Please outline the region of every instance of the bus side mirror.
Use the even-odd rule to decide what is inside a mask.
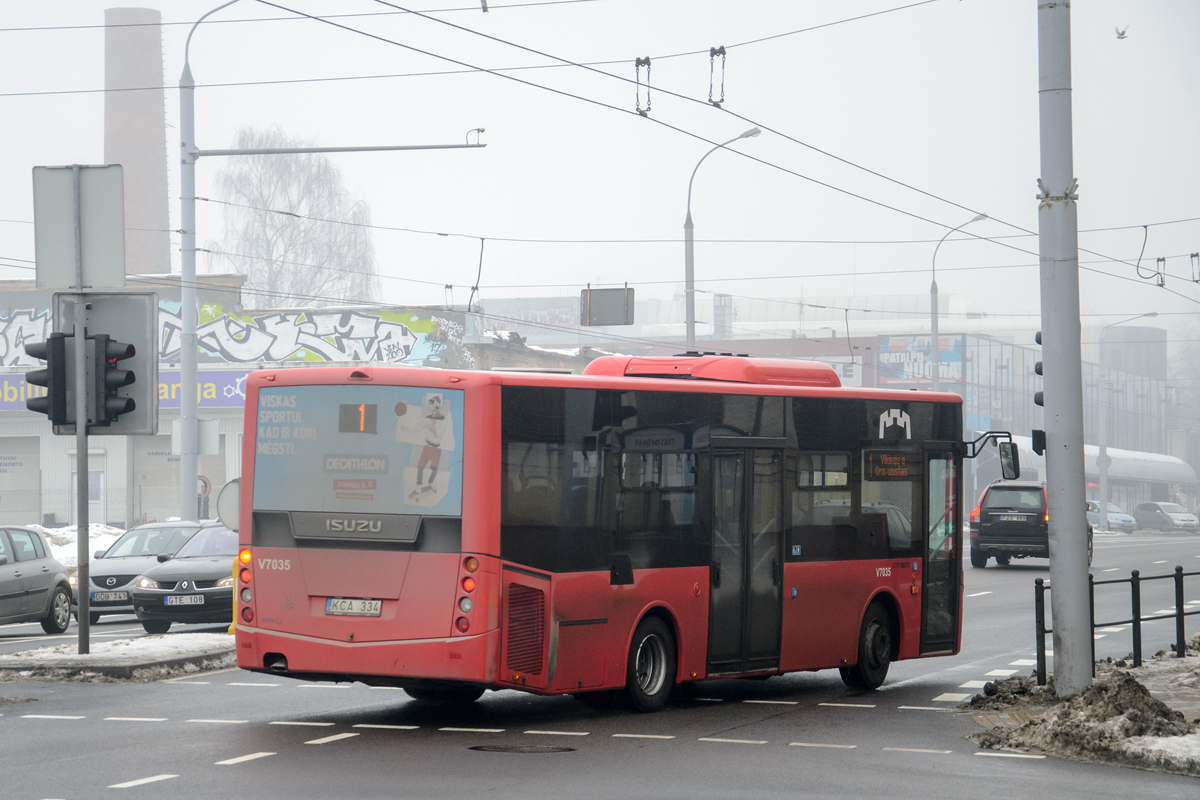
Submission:
[[[1021,473],[1019,458],[1018,447],[1013,442],[999,442],[999,451],[1002,474],[1005,480],[1015,480],[1019,478]]]

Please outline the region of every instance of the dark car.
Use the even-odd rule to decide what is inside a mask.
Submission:
[[[132,596],[134,611],[148,633],[166,633],[173,622],[188,623],[232,623],[233,593],[233,563],[238,550],[238,535],[221,525],[205,526],[185,543],[174,556],[159,556],[160,563],[148,569],[134,581]]]
[[[985,490],[978,507],[972,512],[970,526],[970,555],[972,567],[985,568],[990,557],[1002,566],[1009,564],[1011,559],[1028,557],[1049,558],[1048,515],[1044,483],[1036,482],[1001,481],[989,485]],[[1093,529],[1089,523],[1087,530],[1087,544],[1088,564],[1092,562],[1093,542]]]
[[[65,632],[69,626],[71,593],[66,570],[53,556],[47,543],[40,532],[26,528],[10,526],[0,528],[0,624],[7,624],[38,621],[47,633],[57,634]]]
[[[147,570],[159,563],[156,557],[161,554],[174,555],[201,527],[201,522],[173,521],[141,525],[130,529],[104,551],[97,551],[89,565],[89,622],[96,623],[103,614],[134,614],[131,592],[134,580]],[[74,615],[78,618],[78,589],[76,576],[71,576]]]
[[[1139,529],[1152,529],[1164,531],[1180,530],[1195,531],[1200,529],[1200,520],[1183,506],[1175,503],[1167,502],[1148,502],[1137,505],[1132,513]]]

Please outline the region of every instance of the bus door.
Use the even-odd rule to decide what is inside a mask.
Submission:
[[[922,602],[921,651],[923,655],[955,651],[959,629],[961,554],[961,514],[957,503],[961,492],[959,471],[952,449],[925,451],[926,519],[924,541],[924,560]]]
[[[782,502],[783,462],[782,450],[774,449],[713,450],[712,562],[710,576],[710,609],[708,668],[709,675],[747,672],[778,668],[780,654],[782,586]]]

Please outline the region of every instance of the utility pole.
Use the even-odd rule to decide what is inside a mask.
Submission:
[[[1089,602],[1080,331],[1076,183],[1073,172],[1069,3],[1037,0],[1041,177],[1038,181],[1041,314],[1043,335],[1047,492],[1053,625],[1055,691],[1060,698],[1073,694],[1092,683],[1092,635]]]

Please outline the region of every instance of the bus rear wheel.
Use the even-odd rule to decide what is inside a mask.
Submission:
[[[405,687],[404,692],[417,701],[463,704],[473,703],[484,694],[484,688],[471,686],[452,686],[448,687]]]
[[[840,668],[840,674],[844,683],[849,687],[872,690],[879,687],[884,682],[891,663],[893,636],[889,616],[883,606],[873,602],[864,616],[860,632],[858,648],[858,662],[853,666]]]
[[[665,705],[674,685],[674,677],[676,669],[676,656],[674,638],[667,625],[658,617],[648,617],[641,622],[634,633],[627,661],[626,691],[632,703],[637,710],[644,712],[658,711]]]

